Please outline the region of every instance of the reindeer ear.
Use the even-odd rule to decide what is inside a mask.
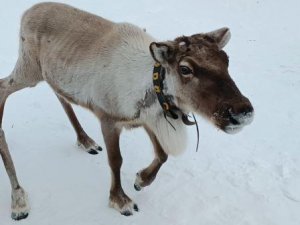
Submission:
[[[173,55],[173,50],[172,43],[170,42],[152,42],[150,45],[150,51],[154,60],[162,64],[166,63]]]
[[[221,49],[229,42],[231,35],[229,28],[225,27],[210,32],[205,34],[214,40],[215,40],[219,48],[220,49]]]

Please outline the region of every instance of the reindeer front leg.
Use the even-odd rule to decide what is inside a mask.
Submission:
[[[120,134],[121,130],[114,121],[109,118],[105,117],[106,118],[101,118],[101,124],[104,140],[106,145],[109,163],[111,170],[111,178],[112,180],[110,192],[110,206],[115,209],[119,211],[122,215],[129,216],[133,214],[133,210],[138,211],[138,207],[124,192],[121,183],[120,171],[122,164],[122,157],[120,152],[119,141]]]
[[[157,174],[162,165],[167,161],[168,155],[165,153],[156,137],[156,136],[147,126],[144,127],[150,138],[153,144],[155,153],[155,157],[151,164],[146,168],[137,173],[136,181],[135,182],[134,186],[137,191],[140,191],[143,187],[148,186],[153,182],[156,177]]]

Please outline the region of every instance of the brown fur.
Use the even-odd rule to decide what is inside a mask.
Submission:
[[[228,71],[229,61],[227,54],[217,46],[217,40],[206,34],[198,34],[196,35],[179,37],[172,41],[156,43],[157,46],[166,46],[168,50],[164,56],[165,60],[160,62],[170,71],[170,74],[175,74],[179,77],[181,84],[177,91],[181,94],[176,96],[180,106],[183,108],[187,107],[191,111],[197,112],[211,119],[219,128],[224,129],[230,124],[229,108],[235,114],[246,112],[252,112],[253,108],[249,100],[243,96],[230,76]],[[184,76],[180,74],[180,61],[184,61],[189,63],[193,72],[192,76]]]

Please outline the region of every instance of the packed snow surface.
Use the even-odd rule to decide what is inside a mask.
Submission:
[[[10,96],[6,104],[3,127],[11,153],[15,163],[20,183],[28,191],[31,207],[31,213],[27,219],[19,222],[12,221],[10,217],[10,184],[2,163],[0,160],[0,225],[20,224],[28,225],[167,225],[300,225],[300,38],[300,0],[224,0],[220,1],[186,0],[182,2],[169,0],[135,1],[69,0],[64,2],[117,22],[131,22],[145,29],[159,40],[173,39],[178,36],[208,31],[224,26],[231,27],[232,39],[225,48],[230,57],[230,73],[240,89],[253,103],[256,115],[252,124],[236,135],[227,135],[199,117],[200,135],[200,145],[199,152],[195,153],[196,133],[194,128],[189,128],[189,144],[185,154],[175,158],[171,157],[163,167],[152,185],[141,192],[136,192],[133,187],[136,172],[150,163],[153,156],[151,143],[142,129],[122,132],[121,145],[124,161],[122,169],[122,181],[125,192],[139,205],[140,211],[131,217],[123,217],[116,211],[108,207],[108,201],[110,182],[110,173],[105,150],[96,156],[90,155],[78,149],[75,144],[75,134],[60,104],[47,84],[43,83],[32,89],[25,89]],[[17,59],[19,21],[23,12],[38,1],[0,0],[0,78],[9,75]],[[98,120],[88,111],[75,107],[78,117],[88,134],[104,147],[104,144]]]

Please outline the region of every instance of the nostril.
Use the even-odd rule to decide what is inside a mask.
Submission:
[[[229,120],[233,125],[238,125],[239,123],[239,122],[236,117],[235,119],[234,117],[230,115]]]

